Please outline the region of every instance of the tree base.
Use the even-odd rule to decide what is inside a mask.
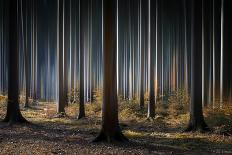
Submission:
[[[33,100],[32,105],[36,105],[36,107],[39,103],[38,100]]]
[[[30,124],[22,115],[20,111],[20,108],[18,102],[13,102],[10,100],[8,100],[7,109],[6,115],[3,121],[4,122],[10,124],[8,125],[17,124]]]
[[[85,118],[85,115],[78,115],[77,119],[79,120]]]
[[[93,142],[106,142],[110,143],[117,142],[128,142],[129,140],[123,135],[121,131],[117,131],[114,135],[109,135],[105,134],[102,130],[99,135],[98,134],[97,138],[94,139]]]
[[[18,117],[12,117],[6,116],[2,122],[8,123],[9,126],[10,124],[10,126],[14,124],[32,124],[26,120],[20,113]]]
[[[85,110],[81,109],[83,110],[79,110],[79,114],[77,118],[79,120],[83,118],[85,118],[86,114],[85,116]]]
[[[28,109],[32,108],[27,104],[25,104],[23,108]]]
[[[67,114],[64,112],[59,112],[61,113],[57,113],[54,117],[55,118],[63,118],[67,117]]]
[[[147,116],[146,120],[150,122],[151,120],[151,122],[155,120],[155,117]]]
[[[191,124],[191,122],[188,126],[183,132],[195,132],[200,131],[201,133],[210,132],[211,131],[209,127],[204,123],[198,124]]]

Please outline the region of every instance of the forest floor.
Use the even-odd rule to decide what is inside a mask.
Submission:
[[[232,108],[228,107],[223,110],[218,111],[206,110],[205,113],[206,120],[212,130],[210,133],[185,133],[181,132],[186,127],[188,119],[188,113],[180,113],[176,111],[171,107],[160,106],[157,110],[158,116],[153,120],[146,120],[146,111],[140,110],[135,102],[125,103],[121,103],[119,110],[120,124],[124,134],[129,138],[129,142],[124,144],[114,143],[110,144],[104,143],[93,143],[92,140],[97,136],[100,129],[101,121],[101,109],[99,103],[86,104],[87,117],[78,121],[76,118],[78,109],[75,104],[71,105],[66,109],[67,117],[63,118],[54,118],[56,112],[56,108],[55,104],[40,103],[28,109],[22,109],[23,115],[33,124],[29,125],[22,125],[6,126],[8,125],[0,122],[0,154],[4,155],[13,154],[32,155],[43,154],[53,155],[57,154],[64,155],[71,155],[76,154],[80,155],[99,154],[123,154],[127,155],[132,154],[176,154],[198,155],[205,154],[232,154]],[[0,118],[3,119],[6,111],[6,104],[0,101]]]

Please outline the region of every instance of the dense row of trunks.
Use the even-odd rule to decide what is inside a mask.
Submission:
[[[231,70],[232,67],[230,62],[232,46],[231,44],[232,38],[232,26],[230,18],[232,5],[230,0],[192,0],[182,4],[186,4],[185,33],[185,37],[191,39],[185,41],[186,48],[190,46],[186,57],[191,58],[190,63],[186,65],[190,73],[191,84],[189,89],[191,98],[190,105],[190,118],[189,125],[186,131],[209,130],[204,120],[202,105],[212,103],[215,107],[216,98],[221,98],[220,102],[223,102],[222,98],[228,101],[231,97],[232,79]],[[99,141],[103,140],[110,141],[128,141],[123,135],[120,128],[118,118],[117,83],[117,48],[117,0],[104,0],[103,4],[103,95],[102,120],[102,129],[95,141]],[[7,113],[4,121],[11,124],[17,122],[24,123],[28,121],[21,115],[19,105],[19,44],[18,40],[19,32],[18,21],[17,0],[10,0],[9,5],[9,41],[8,86],[8,98]],[[160,34],[158,30],[163,29],[158,24],[159,15],[158,0],[148,0],[148,13],[145,19],[148,24],[144,31],[148,34],[147,42],[148,46],[146,47],[148,52],[149,79],[150,84],[149,91],[148,117],[155,118],[155,108],[157,93],[157,86],[158,70],[157,66],[160,46],[163,44],[158,38]],[[59,0],[57,8],[58,13],[57,26],[57,42],[59,70],[59,89],[58,113],[64,114],[67,101],[67,93],[68,89],[67,78],[67,64],[66,53],[63,49],[67,46],[66,40],[70,37],[66,36],[65,31],[70,31],[70,27],[66,29],[64,26],[66,22],[64,16],[64,0]],[[84,38],[84,20],[81,15],[84,11],[82,6],[85,0],[80,0],[80,20],[79,24],[80,34],[80,59],[79,102],[80,104],[79,119],[85,117],[84,106]],[[140,74],[142,82],[140,84],[140,108],[144,107],[144,84],[143,80],[144,68],[144,52],[141,52],[141,70]],[[28,61],[28,49],[25,47],[26,73],[26,83],[28,83],[29,74]],[[217,17],[213,15],[220,10]],[[150,42],[155,40],[155,46]],[[26,93],[30,93],[28,87]],[[212,14],[214,18],[209,18]],[[186,86],[188,81],[185,79]],[[27,39],[24,42],[26,45]],[[215,69],[219,66],[220,69]],[[218,29],[221,31],[214,31]],[[225,41],[219,42],[223,39]]]

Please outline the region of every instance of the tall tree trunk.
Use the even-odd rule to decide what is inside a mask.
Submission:
[[[79,112],[78,119],[85,117],[85,113],[84,98],[84,39],[84,25],[85,27],[84,22],[85,24],[83,16],[84,12],[83,7],[84,9],[83,3],[84,5],[84,0],[80,0],[79,3],[79,23],[80,29],[79,27],[80,41],[79,39],[80,47],[80,63],[79,61],[80,69],[80,73],[79,90]]]
[[[24,53],[25,65],[25,70],[26,86],[26,94],[25,103],[24,107],[27,108],[29,107],[29,102],[30,88],[30,84],[29,69],[29,58],[28,51],[27,36],[27,30],[28,16],[27,18],[28,14],[28,1],[25,1],[26,15],[26,21],[25,25],[26,25],[25,31],[25,35],[24,48],[25,46],[24,50],[25,49]]]
[[[154,83],[155,85],[154,76],[154,57],[154,50],[152,49],[156,49],[157,51],[157,33],[156,29],[157,31],[157,2],[158,4],[157,0],[155,1],[151,1],[149,0],[149,19],[149,32],[148,32],[150,36],[149,37],[149,46],[151,46],[147,49],[149,49],[150,58],[149,56],[150,74],[150,78],[149,76],[150,82],[149,99],[148,108],[148,112],[147,116],[148,118],[152,118],[155,117],[155,99],[154,94],[155,96],[155,92]],[[156,15],[151,17],[151,8],[156,8],[155,10],[156,12],[154,14]],[[156,42],[155,44],[152,44],[151,45],[151,41],[155,40]],[[155,29],[152,29],[153,31],[152,33],[151,31],[151,25],[154,28],[155,26]],[[156,21],[154,26],[154,22],[150,22],[154,20],[155,21]],[[156,46],[154,47],[153,45],[154,45]],[[156,50],[155,52],[157,52]]]
[[[224,99],[223,97],[224,91],[224,82],[223,78],[224,74],[223,70],[224,66],[224,0],[221,0],[221,46],[220,61],[220,108],[222,108]]]
[[[213,108],[215,108],[220,104],[218,104],[220,100],[219,101],[220,95],[220,56],[221,58],[220,49],[220,45],[221,33],[220,35],[221,29],[221,21],[220,23],[221,17],[220,13],[221,9],[221,1],[217,0],[213,0],[213,87],[212,85],[213,89]]]
[[[59,41],[59,60],[59,99],[58,103],[57,112],[61,117],[64,116],[65,112],[65,103],[64,90],[64,60],[63,62],[64,55],[64,42],[63,38],[64,34],[64,0],[59,0],[58,3],[59,3],[58,10],[59,8],[58,13],[59,19],[58,23],[59,27],[59,39],[58,37]]]
[[[142,4],[141,0],[139,0],[139,50],[141,58],[140,59],[140,99],[139,97],[140,101],[140,108],[143,109],[144,107],[144,51],[142,49]]]
[[[38,28],[37,17],[38,19],[37,14],[37,4],[36,2],[38,1],[32,1],[33,5],[32,4],[33,10],[33,23],[32,21],[33,27],[33,32],[32,30],[33,36],[33,78],[34,76],[33,81],[34,79],[33,84],[33,104],[36,105],[37,103],[37,83],[38,85],[37,78],[38,74],[37,73],[37,57],[38,53],[37,48],[37,42],[38,44],[37,37],[38,36],[37,33]]]
[[[22,115],[20,111],[19,102],[19,74],[18,76],[19,71],[18,60],[19,62],[18,56],[19,58],[18,47],[18,23],[17,16],[18,18],[17,11],[17,0],[10,0],[9,19],[9,62],[8,81],[8,98],[7,111],[5,119],[2,121],[7,122],[9,122],[9,124],[16,123],[26,123],[27,121]]]
[[[202,0],[193,0],[191,1],[192,5],[191,16],[192,20],[191,35],[191,60],[192,58],[191,65],[191,74],[192,78],[191,89],[190,113],[190,117],[189,124],[186,130],[187,131],[194,131],[199,130],[204,131],[209,130],[204,120],[204,118],[202,108],[202,63],[198,63],[202,61],[202,49],[201,51],[202,45],[202,36],[201,32],[202,28],[202,8],[201,10],[202,4]]]
[[[68,77],[69,79],[68,72],[68,57],[70,52],[69,50],[70,40],[71,42],[70,37],[70,27],[69,25],[71,13],[70,15],[70,4],[69,6],[70,0],[65,0],[64,6],[64,10],[63,10],[65,15],[64,16],[64,56],[63,54],[64,58],[64,60],[63,64],[64,62],[63,74],[64,74],[63,78],[64,82],[64,86],[63,91],[64,99],[65,103],[64,101],[65,106],[68,106]]]
[[[127,139],[122,133],[119,125],[118,114],[117,90],[117,86],[116,63],[116,42],[117,38],[116,31],[116,15],[117,9],[116,11],[117,5],[116,0],[104,0],[103,3],[104,15],[103,13],[104,29],[103,31],[104,35],[104,50],[103,55],[104,71],[103,94],[102,118],[102,128],[98,137],[94,140],[95,142],[102,141],[112,142],[113,141],[127,141]]]
[[[204,41],[202,42],[204,45],[204,72],[203,70],[204,76],[204,80],[203,84],[204,84],[203,100],[203,106],[206,107],[208,106],[210,96],[209,95],[210,87],[209,83],[210,79],[210,44],[211,37],[210,39],[210,17],[210,10],[212,2],[209,2],[212,0],[203,0],[203,10],[204,12],[202,14],[204,19],[203,21],[204,23],[202,28],[203,28],[204,37]]]
[[[223,96],[227,102],[231,103],[231,95],[232,77],[232,69],[231,71],[232,65],[231,61],[232,57],[232,43],[231,45],[232,39],[232,28],[231,30],[232,24],[231,16],[232,12],[232,1],[230,0],[224,0],[224,43],[224,59],[223,57],[224,64],[223,71],[224,69],[223,84],[223,88],[224,92]]]

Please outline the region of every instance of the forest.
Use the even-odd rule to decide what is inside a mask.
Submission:
[[[232,0],[0,0],[0,155],[59,155],[122,154],[161,155],[176,154],[191,155],[232,154],[232,19]]]

